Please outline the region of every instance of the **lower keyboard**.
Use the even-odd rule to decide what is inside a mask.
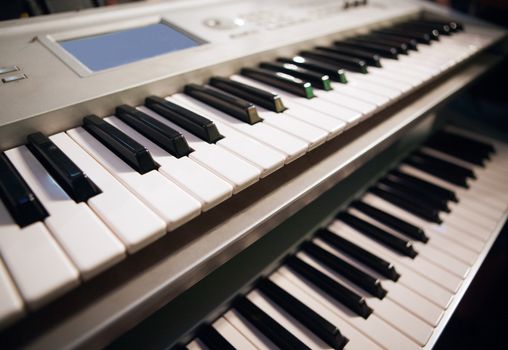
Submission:
[[[482,138],[462,129],[446,127],[388,173],[325,227],[319,230],[294,253],[284,258],[282,265],[269,275],[257,281],[249,293],[236,296],[228,310],[213,322],[198,326],[194,339],[185,345],[188,349],[415,349],[427,347],[446,322],[445,312],[457,304],[506,219],[508,203],[508,146],[499,142]]]

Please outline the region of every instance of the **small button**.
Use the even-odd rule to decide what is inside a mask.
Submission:
[[[2,78],[2,82],[4,83],[8,83],[17,81],[22,80],[27,78],[28,77],[24,74],[15,74],[17,75],[12,75]]]
[[[4,74],[14,72],[19,71],[19,67],[17,66],[3,66],[5,67],[0,67],[0,74]]]

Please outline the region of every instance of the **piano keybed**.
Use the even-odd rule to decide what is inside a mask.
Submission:
[[[230,76],[210,76],[206,83],[182,85],[182,91],[163,97],[147,94],[143,105],[118,104],[113,115],[85,115],[81,125],[55,134],[31,133],[25,144],[2,151],[0,159],[0,324],[8,338],[10,328],[105,273],[158,240],[246,190],[321,147],[449,73],[498,41],[503,35],[452,20],[417,16],[311,48],[244,67]],[[368,191],[361,199],[323,230],[248,294],[238,296],[231,309],[219,318],[198,328],[196,338],[186,345],[189,349],[238,348],[425,348],[459,288],[483,253],[485,245],[505,218],[508,189],[503,182],[507,146],[489,139],[497,153],[475,160],[455,148],[449,154],[450,143],[437,137]],[[336,237],[346,240],[355,253],[335,249]],[[476,137],[468,134],[466,139],[454,136],[472,151]],[[458,203],[440,197],[444,191],[457,195]],[[390,272],[375,263],[389,263]],[[285,296],[295,301],[293,305],[284,301]],[[311,325],[317,321],[326,331]],[[425,193],[431,187],[439,193]],[[462,129],[451,131],[462,136]]]

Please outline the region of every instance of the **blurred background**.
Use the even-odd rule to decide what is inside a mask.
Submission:
[[[123,3],[143,1],[144,0],[3,0],[0,5],[0,20],[5,20],[63,12],[72,11],[77,11],[89,8],[105,6],[112,6]],[[434,2],[454,8],[459,10],[502,25],[508,26],[508,1],[504,0],[435,0]]]

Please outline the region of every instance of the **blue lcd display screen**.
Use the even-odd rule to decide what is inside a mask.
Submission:
[[[68,40],[58,42],[61,46],[78,60],[92,71],[98,71],[134,62],[159,55],[200,45],[199,42],[163,23],[152,24],[152,25],[99,35]]]

